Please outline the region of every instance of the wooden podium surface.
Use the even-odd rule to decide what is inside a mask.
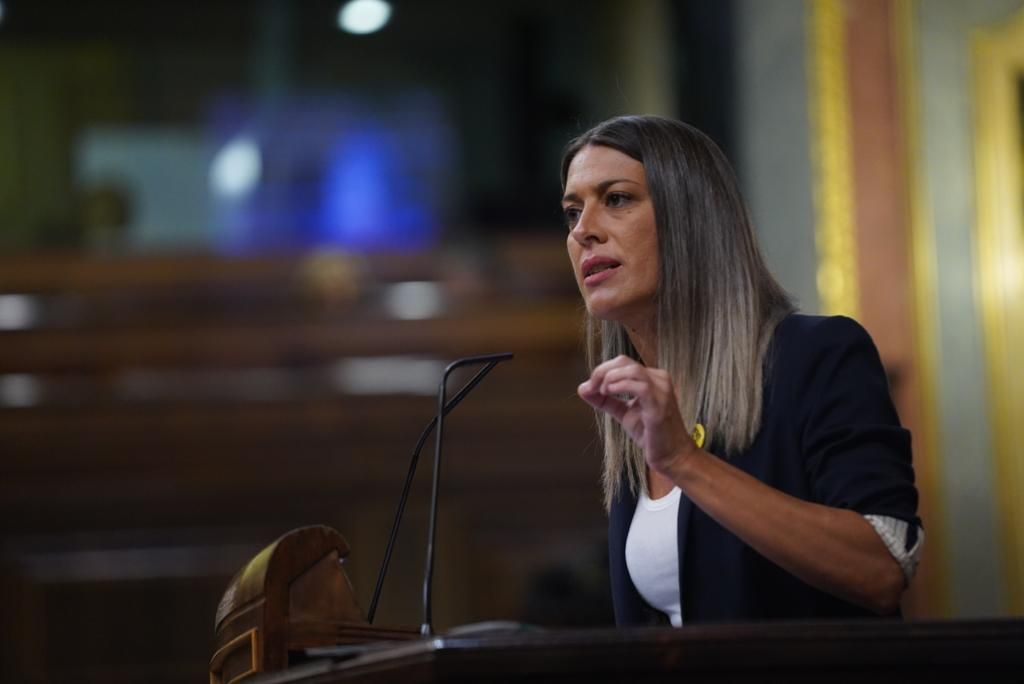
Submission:
[[[989,682],[1024,682],[1024,620],[907,623],[866,620],[854,622],[769,623],[705,627],[516,632],[478,636],[442,636],[382,647],[348,660],[325,659],[246,679],[253,684],[329,684],[345,682],[614,682],[854,682],[865,684],[952,681]]]
[[[262,550],[235,576],[224,595],[216,619],[217,648],[210,662],[211,684],[329,684],[347,682],[668,682],[867,682],[871,684],[949,681],[1024,683],[1024,619],[948,622],[905,622],[870,619],[838,622],[761,623],[673,628],[567,630],[514,629],[497,632],[455,630],[450,634],[420,639],[413,631],[369,626],[355,602],[342,564],[350,549],[343,537],[331,528],[315,526],[293,530]]]

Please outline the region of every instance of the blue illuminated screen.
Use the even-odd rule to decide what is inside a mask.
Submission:
[[[329,248],[360,252],[421,250],[435,244],[449,202],[452,154],[451,131],[435,98],[422,94],[405,96],[384,104],[339,97],[289,99],[282,104],[257,106],[251,101],[224,99],[213,108],[209,123],[211,158],[209,183],[215,244],[222,253],[237,254]]]

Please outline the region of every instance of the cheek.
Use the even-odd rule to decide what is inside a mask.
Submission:
[[[649,253],[649,266],[654,280],[657,281],[660,268],[659,252],[657,242],[651,245]]]
[[[577,282],[579,285],[579,274],[577,271],[577,266],[579,261],[578,256],[579,246],[575,239],[570,236],[567,239],[567,252],[570,263],[570,267]]]
[[[660,267],[658,244],[655,229],[651,227],[644,229],[641,233],[636,236],[639,260],[642,264],[643,271],[646,277],[645,281],[657,284]]]
[[[659,286],[659,266],[656,253],[645,263],[643,288],[648,294],[655,295]]]

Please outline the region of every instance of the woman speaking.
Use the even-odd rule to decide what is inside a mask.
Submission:
[[[561,169],[568,252],[587,311],[587,343],[591,373],[577,393],[596,410],[604,447],[603,487],[609,515],[610,572],[617,623],[640,624],[666,619],[675,625],[714,621],[826,618],[898,614],[901,594],[913,575],[922,543],[908,432],[900,426],[877,351],[865,330],[849,318],[800,315],[763,263],[732,169],[714,142],[689,125],[659,117],[631,116],[608,120],[569,143]]]

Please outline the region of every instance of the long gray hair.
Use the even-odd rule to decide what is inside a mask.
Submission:
[[[760,427],[766,355],[776,324],[794,309],[791,299],[770,273],[761,254],[733,172],[723,153],[704,133],[684,123],[655,116],[625,116],[607,120],[570,142],[562,157],[561,176],[563,190],[574,155],[588,145],[611,147],[642,163],[655,215],[659,256],[659,281],[655,304],[658,365],[670,373],[678,392],[681,415],[691,429],[698,422],[705,426],[707,445],[721,455],[737,454],[751,445]],[[620,493],[624,478],[633,493],[646,489],[645,462],[641,450],[611,417],[598,413],[597,422],[604,445],[603,485],[606,509]],[[598,320],[587,313],[585,336],[589,368],[621,354],[640,360],[623,326],[616,322]]]

